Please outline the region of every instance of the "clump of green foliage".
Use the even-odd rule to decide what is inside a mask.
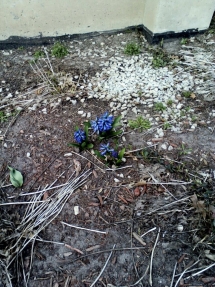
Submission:
[[[40,58],[45,56],[45,53],[41,50],[39,50],[35,52],[34,55],[34,59],[37,60]]]
[[[125,48],[124,51],[125,54],[128,55],[132,56],[133,55],[138,55],[140,52],[140,46],[138,44],[131,42],[132,43],[128,43]]]
[[[186,98],[190,98],[190,97],[192,93],[191,91],[184,91],[182,92],[182,96],[184,96]]]
[[[140,129],[142,133],[142,130],[151,128],[151,124],[149,120],[145,119],[141,116],[138,116],[140,117],[136,117],[138,118],[134,120],[129,120],[128,123],[129,127],[131,127],[133,129]]]
[[[153,57],[152,64],[153,68],[159,68],[167,66],[169,64],[170,60],[169,56],[161,49],[158,49],[153,52]]]
[[[162,111],[166,110],[166,108],[162,102],[156,102],[154,106],[154,109],[157,111]]]
[[[7,117],[5,113],[2,111],[0,111],[0,123],[2,123],[6,121],[7,121]]]
[[[52,57],[53,56],[54,56],[58,58],[61,58],[67,55],[68,53],[68,49],[65,47],[67,46],[65,46],[59,42],[56,42],[51,50]]]
[[[188,43],[188,39],[186,38],[182,38],[180,42],[182,46],[183,45],[184,45]]]

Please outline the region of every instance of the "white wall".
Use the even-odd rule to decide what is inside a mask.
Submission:
[[[171,31],[178,32],[189,29],[196,29],[203,30],[208,28],[215,6],[215,0],[1,0],[0,4],[0,41],[8,39],[11,36],[29,37],[48,36],[58,36],[101,31],[109,31],[142,24],[153,33],[163,33]]]

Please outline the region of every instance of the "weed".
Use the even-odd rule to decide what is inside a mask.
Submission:
[[[53,56],[54,56],[58,58],[61,58],[67,55],[68,54],[68,50],[67,50],[66,46],[65,46],[62,44],[58,42],[56,42],[51,50],[52,57]]]
[[[149,129],[151,126],[151,124],[149,120],[145,119],[144,120],[142,116],[138,116],[136,120],[130,120],[128,121],[128,125],[133,129],[140,129],[142,131],[144,129]]]
[[[45,55],[45,53],[43,51],[39,50],[35,52],[34,55],[35,60],[37,60],[41,57],[44,57]]]
[[[24,51],[24,46],[20,46],[19,48],[18,46],[18,50],[22,51],[23,49]]]
[[[166,121],[163,125],[163,129],[166,130],[171,127],[171,124],[167,122]]]
[[[192,93],[191,91],[184,91],[182,92],[182,96],[184,96],[186,98],[190,98],[190,97]]]
[[[5,113],[2,111],[0,111],[0,123],[2,123],[6,121],[7,121],[7,117]]]
[[[131,42],[132,43],[128,43],[125,48],[124,51],[125,54],[128,55],[132,56],[133,55],[138,55],[140,52],[140,46],[138,44]]]
[[[197,120],[197,116],[193,115],[191,118],[192,123],[193,122],[196,122]]]
[[[179,150],[179,154],[181,155],[185,155],[189,154],[192,150],[191,148],[186,148],[183,142],[181,145],[181,148]]]
[[[168,102],[167,103],[166,102],[167,106],[172,106],[173,102],[174,101],[170,99],[166,101]]]
[[[156,111],[162,111],[166,110],[166,108],[162,102],[159,102],[155,103],[154,107]]]
[[[180,45],[184,45],[188,43],[188,39],[186,38],[182,38],[180,43],[182,44]]]
[[[153,57],[152,64],[153,68],[158,68],[163,67],[168,65],[170,61],[170,59],[166,53],[161,49],[159,49],[153,52]]]

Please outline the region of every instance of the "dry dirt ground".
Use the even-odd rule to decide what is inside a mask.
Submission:
[[[195,132],[185,132],[178,135],[167,131],[162,140],[153,140],[153,132],[133,130],[126,127],[122,136],[118,141],[119,146],[126,148],[126,161],[118,170],[107,166],[88,151],[79,152],[67,145],[73,141],[73,133],[76,125],[81,125],[85,119],[77,115],[77,111],[90,112],[93,119],[107,110],[107,102],[88,98],[87,93],[78,98],[78,75],[87,73],[89,77],[100,71],[100,58],[96,57],[83,62],[77,55],[71,53],[64,59],[51,59],[54,71],[73,75],[76,89],[71,93],[66,86],[63,91],[57,94],[44,87],[44,83],[32,69],[29,63],[38,47],[23,47],[19,49],[0,53],[0,78],[3,97],[11,93],[27,94],[26,100],[44,97],[39,106],[31,111],[26,107],[16,114],[1,121],[0,173],[1,177],[0,206],[1,233],[0,238],[0,286],[58,287],[105,286],[109,287],[134,286],[152,287],[196,286],[215,287],[215,253],[213,221],[215,159],[214,119],[211,124],[212,128],[199,124]],[[30,232],[19,233],[19,227],[35,192],[39,191],[37,200],[51,202],[57,189],[52,187],[73,181],[85,173],[86,177],[83,183],[76,187],[68,189],[67,194],[71,194],[57,217],[52,216],[50,222],[36,235],[39,225]],[[7,165],[20,170],[24,176],[24,185],[20,188],[13,188],[10,184]],[[103,42],[114,47],[121,44],[118,36],[102,35],[92,40],[97,44]],[[177,47],[180,47],[180,39],[173,42],[164,42],[164,49],[177,53]],[[205,112],[205,118],[215,107],[213,102],[202,102],[200,109]],[[123,35],[124,41],[139,41],[138,33],[131,32]],[[7,102],[1,110],[8,112],[16,99],[9,97]],[[72,44],[91,48],[92,39],[87,39],[80,44],[74,40]],[[172,150],[164,150],[160,147],[163,143],[173,146]],[[29,244],[20,252],[24,241],[30,238]],[[154,147],[147,148],[147,141],[154,141]],[[13,257],[14,260],[7,269],[5,267]],[[200,35],[198,44],[205,35]],[[3,204],[17,202],[7,206]],[[17,249],[11,246],[17,243]],[[89,65],[92,60],[94,65]],[[76,104],[71,100],[77,100]],[[46,188],[45,192],[40,191]]]

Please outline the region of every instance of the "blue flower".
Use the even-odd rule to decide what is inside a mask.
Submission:
[[[111,154],[112,154],[112,157],[117,158],[118,158],[118,152],[114,150],[113,150]]]
[[[114,151],[111,147],[110,149],[109,143],[105,144],[101,144],[100,147],[100,151],[102,156],[103,156],[107,153],[109,152],[113,152]]]
[[[114,120],[113,116],[109,115],[108,112],[105,112],[97,121],[99,132],[103,132],[108,131],[112,129],[112,125]]]
[[[94,132],[99,133],[99,127],[98,122],[98,118],[96,118],[96,120],[91,121],[91,126],[94,131]]]
[[[86,135],[84,131],[80,129],[75,132],[74,133],[74,137],[77,143],[81,144],[84,140],[85,142],[86,136]]]

